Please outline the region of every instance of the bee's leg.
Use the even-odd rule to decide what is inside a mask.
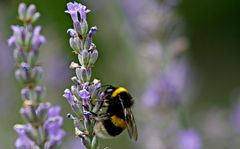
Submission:
[[[103,113],[99,114],[98,118],[101,120],[105,120],[110,118],[110,114],[108,113]]]
[[[108,113],[102,113],[97,115],[96,113],[90,112],[93,114],[93,118],[97,121],[106,120],[110,118],[110,114]]]

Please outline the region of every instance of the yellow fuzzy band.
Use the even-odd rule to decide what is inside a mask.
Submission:
[[[111,116],[111,120],[114,125],[121,128],[126,128],[127,126],[126,122],[122,119],[116,116],[117,115],[112,115],[114,116]]]
[[[112,93],[111,97],[115,97],[119,94],[123,92],[129,92],[124,88],[120,87],[118,88]]]

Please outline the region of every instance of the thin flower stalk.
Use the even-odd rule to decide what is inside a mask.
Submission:
[[[15,77],[20,83],[22,87],[21,92],[21,97],[23,101],[23,104],[20,110],[20,113],[26,123],[24,124],[15,124],[14,129],[18,135],[18,139],[16,140],[15,145],[17,149],[55,149],[61,142],[65,134],[61,127],[63,123],[63,119],[60,114],[61,110],[59,106],[53,106],[48,102],[44,102],[42,101],[46,91],[44,86],[40,85],[39,83],[42,77],[43,71],[42,67],[38,64],[37,60],[39,55],[39,49],[42,44],[45,43],[45,37],[40,34],[41,30],[41,26],[35,27],[31,24],[36,22],[40,18],[40,13],[36,11],[36,8],[34,4],[29,5],[28,8],[24,3],[20,3],[18,9],[18,19],[22,25],[12,25],[13,34],[8,40],[9,46],[14,47],[14,58],[16,62],[16,66]]]
[[[67,114],[67,117],[73,121],[75,128],[75,135],[79,137],[84,146],[89,149],[96,149],[98,146],[98,139],[94,131],[94,127],[96,120],[96,116],[101,108],[103,102],[101,98],[103,94],[100,93],[101,85],[100,80],[95,79],[91,79],[92,73],[92,69],[98,57],[98,51],[93,41],[93,36],[97,31],[97,27],[95,26],[88,29],[88,23],[86,17],[90,10],[80,3],[74,2],[75,3],[69,2],[67,5],[67,9],[65,12],[69,14],[73,22],[73,28],[66,30],[70,35],[69,43],[74,52],[78,57],[78,63],[73,62],[70,64],[70,68],[75,70],[75,76],[72,77],[73,84],[70,89],[66,89],[63,95],[67,100],[73,110],[74,114]]]

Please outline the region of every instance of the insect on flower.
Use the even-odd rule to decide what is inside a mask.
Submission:
[[[97,121],[96,126],[95,124],[94,130],[97,135],[98,136],[102,138],[111,138],[118,135],[126,128],[127,128],[128,132],[130,138],[136,141],[138,137],[138,134],[136,125],[134,117],[131,108],[132,107],[134,102],[131,95],[129,94],[128,90],[122,87],[115,87],[110,85],[110,86],[105,89],[103,99],[104,99],[103,106],[103,107],[106,106],[106,112],[99,115],[98,114],[99,121]]]

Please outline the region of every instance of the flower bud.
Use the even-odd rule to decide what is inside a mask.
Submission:
[[[74,29],[79,33],[81,34],[82,30],[81,29],[81,25],[79,21],[74,21],[76,22],[73,22]]]
[[[80,103],[79,105],[79,102],[74,95],[72,95],[71,91],[68,89],[67,88],[64,92],[63,98],[64,97],[65,97],[69,103],[74,112],[78,115],[81,115],[82,113],[82,107]]]
[[[85,35],[87,33],[88,29],[88,24],[86,20],[82,20],[80,23],[81,31],[81,35]]]
[[[31,124],[26,124],[24,127],[25,134],[29,137],[28,138],[35,142],[38,140],[38,131],[37,130],[33,128]]]
[[[78,119],[71,114],[69,113],[68,112],[67,117],[73,121],[75,128],[80,129],[78,130],[84,131],[84,128],[79,119]]]
[[[38,127],[37,130],[38,134],[37,141],[35,141],[39,144],[40,144],[45,141],[46,141],[47,137],[47,135],[44,128],[42,127]]]
[[[81,68],[76,68],[75,72],[76,70],[76,74],[78,78],[82,83],[87,82],[87,72],[86,68],[82,66]]]
[[[97,96],[98,96],[99,93],[101,88],[101,84],[100,80],[95,79],[94,78],[93,83],[91,86],[91,97],[94,98]]]
[[[30,68],[30,65],[28,63],[22,62],[20,66],[21,66],[21,67],[24,71],[29,72]]]
[[[21,69],[17,69],[15,72],[15,76],[18,82],[19,81],[20,83],[24,83],[27,82],[27,77],[25,71]]]
[[[80,139],[81,137],[81,142],[83,143],[86,148],[91,148],[90,141],[86,135],[86,133],[82,131],[75,127],[75,135],[79,137]]]
[[[81,54],[81,57],[79,58],[83,58],[79,61],[80,63],[80,64],[86,67],[87,65],[88,67],[89,55],[89,54],[87,50],[85,49],[84,49]]]
[[[48,102],[46,103],[40,103],[39,107],[36,109],[36,113],[39,121],[40,123],[44,122],[47,118],[48,114],[48,111],[51,106],[52,105]]]
[[[77,33],[76,30],[72,29],[68,29],[67,32],[67,34],[68,32],[70,36],[73,37],[77,37]]]
[[[79,51],[78,46],[77,48],[77,43],[75,41],[75,37],[72,37],[69,39],[69,43],[71,47],[74,51]]]
[[[21,91],[21,96],[23,101],[31,99],[30,98],[30,93],[31,95],[30,91],[31,92],[29,88],[23,88]]]
[[[89,32],[89,37],[92,38],[95,33],[96,35],[97,30],[98,30],[96,26],[93,27],[92,26]]]
[[[36,11],[36,8],[34,4],[31,4],[27,9],[26,16],[26,20],[30,20]]]
[[[23,62],[24,58],[24,55],[22,50],[16,49],[14,51],[14,59],[15,59],[17,63],[19,63]]]
[[[39,19],[40,18],[40,14],[41,13],[37,12],[32,16],[32,23],[33,23]]]
[[[97,113],[101,108],[103,104],[103,99],[104,93],[103,91],[100,95],[100,96],[97,102],[92,111],[92,112]]]
[[[71,91],[69,89],[65,89],[63,96],[64,97],[65,97],[71,106],[75,104],[73,98]]]
[[[91,78],[92,70],[93,69],[89,68],[87,70],[87,81],[89,82]]]
[[[30,66],[34,66],[36,64],[39,53],[37,49],[36,51],[31,51],[28,53],[28,57],[27,58],[29,59],[27,60],[30,65]]]
[[[73,105],[72,106],[73,111],[79,116],[81,116],[83,113],[83,109],[82,105],[78,99],[74,96],[73,95],[73,99],[75,104]]]
[[[74,69],[79,67],[81,66],[77,63],[73,62],[72,61],[69,67],[70,69]]]
[[[20,112],[22,116],[25,120],[26,122],[33,123],[37,121],[37,117],[34,106],[33,105],[32,101],[28,100],[25,100],[24,103],[23,107],[20,109]]]
[[[83,65],[83,61],[82,54],[78,54],[78,59],[80,64]]]
[[[86,148],[91,148],[91,146],[89,138],[85,135],[79,135],[80,139],[81,137],[81,142],[83,143]]]
[[[40,102],[43,97],[45,96],[46,90],[43,86],[36,86],[34,90],[36,95],[36,101],[39,102]]]
[[[88,66],[90,66],[90,67],[94,65],[98,57],[98,52],[99,51],[95,50],[90,54],[90,58],[89,61]]]
[[[80,84],[80,82],[76,76],[73,76],[71,79],[74,84],[76,85]]]
[[[92,42],[89,48],[89,51],[92,51],[96,49],[96,45],[93,43]]]
[[[20,3],[22,4],[19,4],[18,11],[19,19],[23,21],[25,19],[26,11],[26,5],[24,3]]]
[[[25,35],[24,46],[27,47],[27,50],[29,46],[32,39],[32,34],[29,32],[25,32]]]
[[[93,131],[93,127],[91,126],[91,122],[90,117],[91,119],[91,113],[89,112],[85,111],[83,112],[84,118],[84,126],[87,131],[91,134]]]
[[[71,91],[74,96],[78,99],[80,99],[78,88],[76,86],[72,85],[71,87]]]
[[[39,67],[34,67],[31,72],[31,78],[37,82],[39,82],[42,77],[43,71],[42,67],[38,66]]]

